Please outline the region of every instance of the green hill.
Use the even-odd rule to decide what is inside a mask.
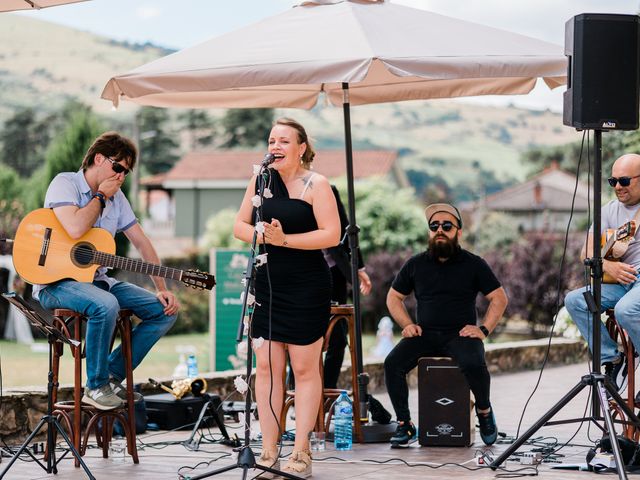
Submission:
[[[85,32],[15,14],[2,14],[0,18],[0,124],[16,109],[22,107],[32,107],[45,111],[52,111],[61,106],[68,98],[75,97],[92,106],[100,113],[109,112],[111,107],[109,103],[99,98],[104,85],[113,74],[124,72],[168,53],[166,50],[150,45],[129,45]]]

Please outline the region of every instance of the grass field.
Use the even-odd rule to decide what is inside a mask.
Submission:
[[[2,370],[2,388],[29,386],[42,386],[46,385],[48,363],[47,342],[43,340],[37,340],[34,348],[30,346],[2,340],[0,344],[0,358]],[[190,345],[196,347],[198,362],[201,371],[208,371],[208,334],[189,334],[185,335],[168,336],[161,339],[134,373],[134,380],[138,382],[147,381],[148,378],[166,378],[171,376],[179,358],[178,347]],[[68,349],[65,349],[60,370],[60,383],[72,383],[73,377],[73,361]],[[366,354],[375,344],[375,335],[363,335],[363,349]]]

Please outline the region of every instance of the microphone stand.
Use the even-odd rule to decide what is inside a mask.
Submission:
[[[237,449],[238,453],[236,464],[220,468],[214,471],[191,477],[191,480],[198,480],[226,472],[237,468],[242,469],[242,479],[246,478],[249,469],[256,469],[293,480],[302,480],[302,478],[279,470],[256,463],[255,455],[250,445],[250,436],[251,398],[249,391],[245,396],[245,407],[244,444]],[[251,311],[249,315],[250,317],[254,308],[248,304],[249,294],[254,291],[255,275],[257,266],[256,253],[256,248],[258,232],[254,229],[249,258],[244,276],[244,286],[242,307],[239,325],[236,339],[238,343],[242,342],[245,332],[245,315],[249,307]],[[276,159],[269,152],[263,159],[257,178],[258,182],[258,194],[260,198],[260,205],[263,205],[264,198],[265,180],[270,174],[266,168]],[[250,335],[247,333],[246,339],[247,349],[246,372],[246,380],[248,384],[252,374],[252,359],[253,353]],[[259,206],[256,210],[254,225],[261,221],[261,209]]]

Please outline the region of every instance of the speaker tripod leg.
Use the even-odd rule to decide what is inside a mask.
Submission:
[[[550,409],[531,427],[523,434],[517,438],[515,442],[490,464],[490,469],[495,470],[512,455],[534,434],[541,428],[556,414],[591,382],[589,375],[582,377],[580,382],[576,385],[559,401]]]
[[[608,407],[608,402],[606,396],[607,391],[611,392],[616,390],[609,383],[604,381],[604,377],[601,375],[597,375],[594,381],[594,384],[597,396],[609,435],[618,474],[619,480],[626,480],[627,478],[624,462],[621,453],[611,413]]]

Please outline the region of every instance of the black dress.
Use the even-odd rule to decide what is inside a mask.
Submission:
[[[330,313],[331,279],[329,270],[321,250],[303,250],[262,244],[259,253],[267,253],[267,264],[257,268],[255,287],[256,304],[251,325],[251,337],[299,345],[308,345],[323,337],[327,329]],[[269,223],[274,218],[279,220],[285,233],[292,234],[309,232],[318,229],[311,204],[301,199],[291,199],[287,189],[278,172],[269,168],[270,177],[267,182],[274,197],[264,199],[262,210],[262,220]]]

